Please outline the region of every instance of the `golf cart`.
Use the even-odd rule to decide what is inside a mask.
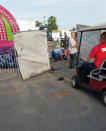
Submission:
[[[79,71],[80,67],[81,66],[83,62],[87,60],[87,56],[89,55],[90,51],[92,48],[93,47],[99,43],[100,34],[105,31],[106,33],[106,24],[101,24],[103,25],[100,25],[92,27],[87,27],[83,29],[79,29],[81,30],[78,32],[80,35],[79,43],[80,43],[79,49],[78,52],[77,64],[76,69],[76,73],[72,78],[72,85],[74,88],[85,87],[95,91],[101,94],[102,96],[102,100],[104,105],[106,106],[106,58],[101,65],[102,66],[98,69],[92,70],[88,76],[87,75],[88,82],[82,82],[80,79]]]

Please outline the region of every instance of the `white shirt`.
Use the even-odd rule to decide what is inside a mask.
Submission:
[[[68,42],[69,46],[69,48],[68,46],[69,52],[70,54],[74,54],[78,52],[77,47],[73,47],[76,45],[76,41],[71,37],[70,37]]]

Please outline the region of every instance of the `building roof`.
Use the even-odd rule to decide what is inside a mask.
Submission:
[[[81,29],[80,28],[80,32],[90,31],[99,30],[106,30],[106,23],[102,24],[100,24],[96,26],[88,27]]]

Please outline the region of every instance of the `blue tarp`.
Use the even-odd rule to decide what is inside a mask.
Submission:
[[[55,61],[59,60],[60,56],[64,55],[64,49],[56,49],[52,51],[52,57],[53,57]]]

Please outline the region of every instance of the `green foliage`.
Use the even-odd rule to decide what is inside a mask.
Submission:
[[[52,30],[58,30],[58,25],[57,24],[56,17],[52,16],[50,16],[48,20],[48,27],[50,32],[52,32]]]
[[[42,22],[36,21],[36,27],[42,27],[43,26]]]
[[[72,31],[75,31],[77,29],[74,27],[73,26]]]

